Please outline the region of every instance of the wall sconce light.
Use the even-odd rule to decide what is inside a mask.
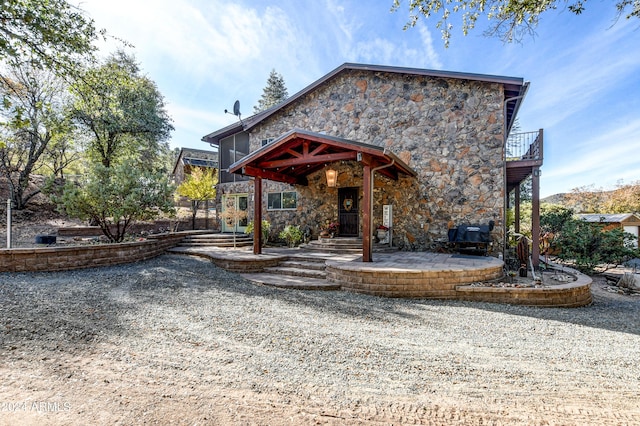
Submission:
[[[338,172],[335,170],[330,168],[325,171],[326,175],[327,185],[329,187],[336,187],[337,181],[337,176]]]

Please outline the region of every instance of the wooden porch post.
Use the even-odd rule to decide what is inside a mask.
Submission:
[[[262,226],[261,221],[262,199],[262,178],[256,176],[254,180],[254,207],[253,230],[254,235],[253,238],[253,253],[257,255],[261,254],[262,240]]]
[[[521,193],[520,190],[520,186],[519,184],[515,187],[514,192],[514,229],[516,233],[520,233],[520,206],[521,202],[520,197]]]
[[[363,162],[363,208],[362,206],[363,214],[363,262],[372,262],[372,240],[371,236],[372,232],[371,228],[372,208],[372,201],[371,197],[373,180],[371,165]]]
[[[532,171],[532,251],[531,249],[533,267],[537,269],[539,267],[540,247],[540,170],[538,167],[534,167]]]

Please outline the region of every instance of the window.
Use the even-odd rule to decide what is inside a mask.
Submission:
[[[278,210],[297,209],[297,192],[278,192],[276,193],[268,193],[267,202],[268,200],[268,210]]]
[[[266,138],[261,140],[261,146],[263,147],[267,145],[275,140],[275,138]]]
[[[220,183],[244,181],[249,179],[245,177],[237,174],[229,173],[225,171],[232,164],[249,154],[249,138],[248,134],[244,132],[240,132],[221,140],[219,146],[220,178]]]

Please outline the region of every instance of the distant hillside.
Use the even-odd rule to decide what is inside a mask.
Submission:
[[[567,193],[559,193],[541,199],[541,203],[556,204],[566,206],[567,204]]]

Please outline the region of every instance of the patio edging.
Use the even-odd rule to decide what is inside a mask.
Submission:
[[[152,258],[162,254],[168,249],[179,244],[182,239],[194,231],[184,231],[172,233],[152,235],[142,241],[108,244],[60,246],[43,247],[0,249],[0,272],[37,272],[70,270],[130,263]]]

